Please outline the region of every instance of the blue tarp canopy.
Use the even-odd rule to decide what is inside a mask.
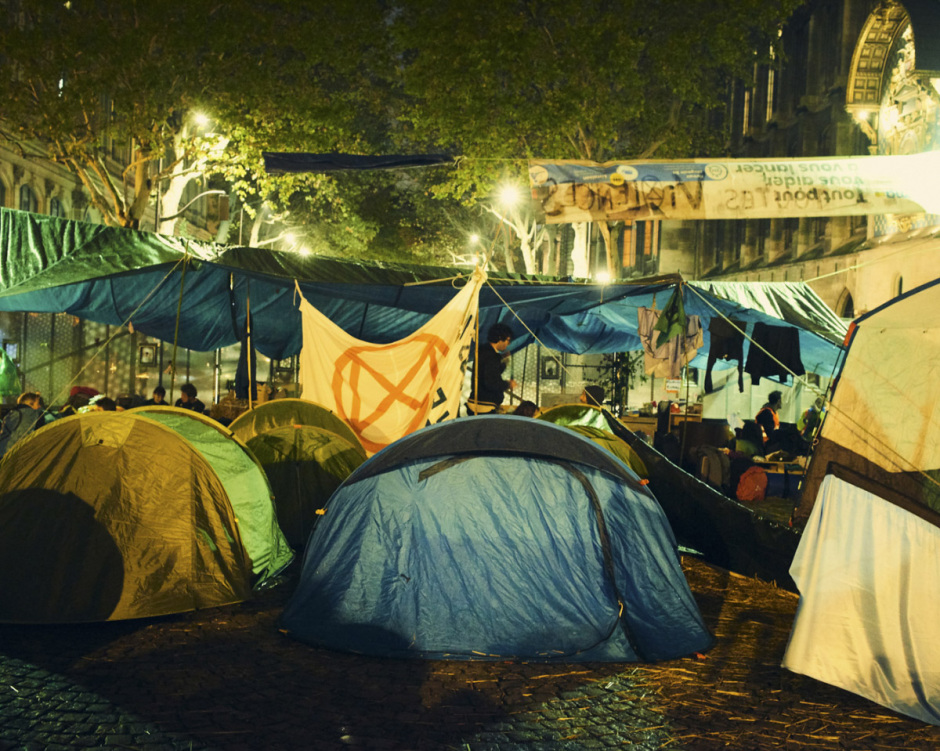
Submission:
[[[444,306],[470,274],[464,269],[362,263],[321,256],[306,257],[268,249],[226,246],[126,229],[114,228],[0,208],[0,311],[67,313],[111,326],[132,323],[136,331],[186,347],[201,352],[235,344],[243,339],[250,309],[252,345],[268,358],[281,359],[300,352],[302,341],[296,284],[311,303],[351,335],[368,342],[387,343],[408,336]],[[546,347],[577,354],[620,352],[638,349],[637,308],[655,304],[662,309],[682,278],[671,276],[608,285],[527,275],[491,273],[480,297],[482,331],[500,319],[515,330],[514,350],[537,340]],[[764,284],[758,288],[744,283],[689,283],[684,290],[685,313],[702,316],[705,329],[710,318],[721,314],[751,324],[791,325],[799,329],[804,364],[808,371],[829,374],[837,360],[846,327],[805,284]],[[702,366],[708,350],[708,334],[701,353]]]

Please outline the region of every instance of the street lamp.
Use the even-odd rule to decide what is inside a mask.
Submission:
[[[499,200],[502,205],[507,208],[511,208],[518,204],[521,197],[519,189],[515,185],[507,184],[500,188],[498,195]]]

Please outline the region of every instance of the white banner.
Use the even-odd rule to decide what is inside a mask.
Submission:
[[[547,223],[573,223],[586,221],[744,219],[855,215],[940,213],[940,151],[914,155],[805,159],[727,159],[676,161],[610,162],[529,160],[529,171],[533,197],[540,205]]]
[[[457,417],[463,379],[478,312],[479,290],[486,277],[482,271],[476,270],[467,285],[438,313],[415,333],[397,342],[382,345],[364,342],[349,335],[302,298],[300,306],[303,325],[303,345],[300,355],[300,374],[303,398],[328,408],[348,423],[371,455],[393,442],[426,425]]]

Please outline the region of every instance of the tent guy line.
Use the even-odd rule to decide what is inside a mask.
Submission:
[[[788,372],[793,379],[795,384],[798,380],[805,387],[820,397],[826,399],[826,394],[818,389],[804,376],[798,376],[795,372],[759,343],[747,335],[746,331],[738,327],[736,323],[722,313],[716,308],[703,296],[699,292],[693,285],[684,284],[684,286],[692,290],[702,301],[706,305],[733,328],[740,333],[752,346],[755,346],[774,361],[778,365]]]
[[[132,326],[132,321],[134,316],[169,278],[180,264],[185,264],[188,254],[186,254],[175,263],[166,274],[150,291],[141,301],[137,307],[128,315],[120,326],[116,327],[113,331],[77,371],[73,377],[55,396],[47,406],[45,412],[48,413],[50,408],[60,400],[64,399],[86,370],[92,365],[102,352],[106,350],[125,326]],[[175,358],[176,345],[174,341],[174,362]]]

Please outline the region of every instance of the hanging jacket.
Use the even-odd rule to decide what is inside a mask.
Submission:
[[[8,413],[0,426],[0,458],[4,455],[12,446],[30,432],[43,424],[43,409],[34,409],[28,404],[19,404]]]
[[[803,375],[805,371],[801,358],[798,328],[787,326],[775,326],[757,322],[751,335],[751,342],[745,367],[745,371],[751,375],[752,385],[758,385],[761,377],[774,377],[784,384],[790,374]]]

